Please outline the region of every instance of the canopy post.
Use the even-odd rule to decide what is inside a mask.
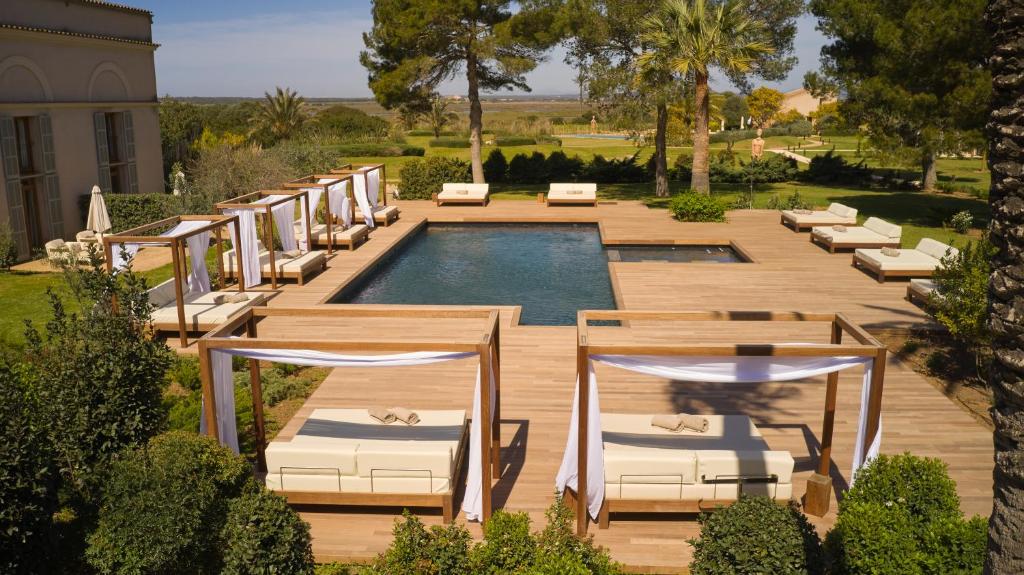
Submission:
[[[277,289],[277,270],[275,258],[276,250],[273,241],[273,232],[272,209],[268,204],[265,210],[264,225],[265,247],[268,251],[269,255],[269,260],[271,271],[271,277],[272,289]]]
[[[184,308],[182,283],[182,274],[181,270],[183,266],[184,253],[177,238],[172,238],[171,242],[173,277],[176,299],[176,305],[180,346],[185,349],[188,344]]]
[[[380,174],[380,187],[378,191],[378,194],[383,196],[383,204],[386,209],[387,205],[387,190],[386,169],[385,165],[381,164],[379,168]]]
[[[223,290],[225,287],[225,283],[223,263],[223,248],[222,241],[223,243],[221,228],[218,226],[215,230],[216,255],[218,276],[218,290]]]
[[[579,405],[578,410],[578,451],[577,474],[576,505],[577,533],[581,537],[587,534],[589,520],[588,499],[588,451],[589,387],[589,353],[586,334],[580,334],[578,338],[577,359],[577,380]]]
[[[882,402],[882,396],[887,355],[887,349],[881,346],[877,351],[872,364],[872,374],[867,416],[867,425],[862,455],[862,461],[867,462],[868,455],[879,431]]]
[[[481,524],[486,524],[491,517],[492,509],[491,450],[491,382],[490,378],[491,368],[491,351],[489,343],[483,343],[478,346],[480,377],[481,382],[480,391],[481,421],[473,423],[475,425],[479,424],[481,435],[480,447],[481,475],[481,497],[482,505]],[[483,385],[486,377],[487,385]]]
[[[311,230],[312,225],[311,220],[315,214],[316,206],[310,206],[308,191],[303,190],[300,199],[300,211],[302,208],[302,204],[305,204],[306,210],[306,215],[304,229],[307,241],[307,252],[313,252],[315,247],[313,244]],[[292,233],[294,234],[294,227],[293,225]],[[289,219],[295,215],[292,214]]]
[[[806,513],[820,517],[826,515],[830,508],[832,489],[832,479],[830,475],[832,446],[839,372],[832,372],[827,375],[826,395],[819,460],[817,471],[808,478],[803,504]],[[842,344],[843,328],[834,320],[831,324],[831,344]]]
[[[496,316],[490,340],[490,350],[492,354],[492,365],[491,369],[494,377],[495,398],[492,429],[492,477],[496,480],[501,478],[502,471],[500,455],[501,449],[500,431],[501,405],[500,344],[499,330]],[[499,312],[495,311],[493,315],[497,316]]]
[[[266,473],[267,469],[266,456],[266,436],[261,377],[259,361],[251,358],[249,362],[251,391],[254,413],[254,429],[257,464],[258,471]],[[246,337],[252,339],[257,338],[256,318],[250,315],[246,323]]]
[[[216,400],[213,381],[211,349],[209,348],[206,339],[201,339],[198,343],[198,351],[200,363],[200,370],[204,411],[203,416],[206,422],[206,435],[211,437],[219,441],[219,435],[218,424],[216,416]]]

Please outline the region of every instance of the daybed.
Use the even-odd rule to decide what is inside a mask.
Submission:
[[[249,307],[265,304],[266,295],[258,292],[239,292],[235,290],[223,290],[201,294],[189,294],[184,296],[184,312],[187,330],[194,332],[206,332],[225,322],[231,316]],[[148,290],[149,303],[157,308],[152,311],[152,319],[155,329],[165,331],[177,331],[179,327],[175,288],[176,278],[171,278]],[[246,301],[216,303],[219,298],[233,297],[245,297]]]
[[[937,288],[936,282],[930,279],[920,278],[918,279],[911,279],[908,285],[906,297],[912,304],[916,302],[922,304],[926,303]]]
[[[355,218],[367,219],[366,213],[370,211],[374,223],[387,226],[400,218],[399,207],[387,205],[386,186],[386,173],[384,164],[356,164],[344,169],[330,170],[333,175],[353,174],[353,192],[355,200]]]
[[[794,460],[789,451],[771,451],[749,417],[740,415],[705,415],[709,425],[705,432],[684,430],[678,433],[652,426],[650,415],[601,413],[601,422],[605,464],[606,504],[602,511],[601,524],[607,524],[607,514],[618,511],[616,502],[624,500],[647,500],[691,502],[693,512],[709,509],[735,501],[741,494],[767,496],[778,501],[788,501],[792,495],[792,475]]]
[[[333,238],[332,245],[346,246],[351,251],[366,241],[369,236],[369,228],[364,224],[355,224],[346,229],[339,224],[333,224],[331,231]],[[313,246],[328,246],[327,224],[318,224],[311,225],[310,234]],[[294,228],[297,239],[305,237],[305,230],[300,222],[295,222]]]
[[[594,183],[551,183],[546,199],[548,205],[558,204],[573,205],[577,204],[582,205],[596,205],[597,200],[596,193],[597,185]]]
[[[959,251],[948,245],[929,238],[923,238],[914,249],[901,249],[897,251],[897,255],[886,255],[879,249],[857,249],[853,257],[853,266],[866,270],[876,275],[879,282],[884,282],[887,277],[913,277],[924,278],[931,277],[933,273],[941,264],[941,259],[948,254],[953,256]]]
[[[436,197],[436,205],[440,206],[444,204],[478,204],[485,207],[489,202],[489,184],[461,183],[443,183],[442,190]]]
[[[811,213],[801,213],[797,210],[782,210],[781,215],[781,223],[797,232],[807,230],[817,226],[848,225],[855,226],[857,222],[857,209],[837,203],[831,203],[827,210],[818,210]]]
[[[296,279],[299,286],[303,285],[306,276],[326,268],[326,257],[322,251],[309,251],[296,257],[288,257],[284,251],[275,251],[274,257],[277,270],[276,279]],[[234,248],[224,252],[222,257],[223,261],[225,277],[232,278],[236,277],[236,258]],[[271,275],[270,253],[263,248],[263,244],[259,241],[258,245],[261,274]]]
[[[85,243],[79,242],[66,242],[62,239],[55,239],[46,243],[45,246],[47,257],[50,261],[59,264],[68,264],[89,263],[89,252]]]
[[[442,506],[445,522],[451,521],[453,514],[452,502],[468,440],[468,428],[465,410],[417,411],[421,421],[413,426],[400,422],[384,424],[370,417],[365,409],[321,409],[313,411],[295,436],[289,441],[272,441],[266,449],[267,472],[265,482],[267,487],[282,494],[292,503],[306,503],[371,505]]]
[[[823,247],[834,253],[838,249],[879,248],[886,247],[899,247],[902,230],[900,226],[895,225],[875,217],[869,217],[861,227],[849,227],[837,229],[832,226],[826,226],[814,227],[810,236],[810,241]]]

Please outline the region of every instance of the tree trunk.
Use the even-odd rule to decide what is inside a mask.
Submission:
[[[667,154],[666,143],[668,116],[667,104],[661,101],[657,106],[657,119],[655,139],[655,161],[656,197],[667,197],[669,194],[669,188],[667,164]]]
[[[1024,184],[1020,176],[1024,167],[1024,136],[1018,128],[1024,123],[1024,78],[1020,73],[1024,66],[1024,45],[1020,41],[1024,26],[1020,0],[991,0],[985,17],[995,47],[990,62],[993,84],[992,110],[988,126],[990,140],[988,162],[992,177],[990,191],[991,212],[990,237],[997,250],[993,258],[989,289],[989,315],[992,334],[993,363],[989,375],[989,384],[993,393],[992,417],[994,426],[994,490],[985,570],[987,574],[1024,574],[1024,426],[1024,315],[1021,310],[1024,299],[1024,237],[1019,233],[1024,225]]]
[[[476,54],[470,49],[467,58],[468,97],[470,104],[470,141],[472,174],[474,183],[485,183],[482,161],[482,109],[480,101]]]
[[[929,151],[924,153],[922,160],[922,189],[925,191],[934,191],[937,181],[937,167],[934,153]]]
[[[709,135],[708,131],[709,111],[709,100],[708,79],[707,75],[698,73],[696,77],[695,108],[695,116],[693,142],[694,151],[691,184],[691,189],[697,193],[710,194],[709,169]]]

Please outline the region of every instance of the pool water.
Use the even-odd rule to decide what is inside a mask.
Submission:
[[[607,258],[595,225],[501,224],[430,224],[409,239],[367,273],[340,292],[330,303],[450,305],[522,305],[520,325],[575,325],[579,309],[615,309]]]
[[[745,261],[731,246],[687,245],[634,245],[608,247],[607,254],[609,261],[633,262],[675,262],[680,263],[701,262],[724,263],[741,263]]]

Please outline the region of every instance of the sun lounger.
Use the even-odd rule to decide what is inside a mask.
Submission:
[[[831,226],[814,227],[810,237],[810,241],[824,247],[833,253],[839,249],[877,248],[888,247],[900,247],[901,227],[872,216],[866,220],[861,227],[848,227],[843,231],[837,230]]]
[[[801,213],[795,210],[782,210],[781,215],[781,223],[797,232],[807,230],[817,226],[848,225],[855,226],[857,222],[857,210],[838,203],[831,203],[827,210],[818,210],[811,213]]]
[[[436,197],[436,205],[439,206],[446,204],[478,204],[485,207],[489,202],[489,184],[461,183],[443,183],[442,190]]]
[[[187,331],[202,332],[208,331],[225,322],[229,318],[247,308],[265,303],[267,297],[264,293],[248,291],[226,290],[201,294],[185,295],[184,300],[184,312]],[[179,327],[175,289],[175,279],[172,278],[148,290],[149,303],[155,307],[151,316],[155,329],[163,331],[178,331]],[[220,297],[236,296],[240,293],[248,299],[242,302],[226,302],[218,304],[215,300]]]
[[[594,183],[551,183],[546,198],[548,205],[562,204],[569,205],[595,205],[597,201],[596,192],[598,186]]]
[[[911,279],[908,285],[906,297],[911,303],[915,303],[925,304],[938,287],[934,280],[922,278],[917,279]]]
[[[934,271],[940,266],[942,258],[949,254],[957,254],[958,250],[948,245],[929,238],[923,238],[914,249],[898,249],[898,255],[893,256],[885,255],[878,249],[857,249],[853,257],[853,265],[875,274],[879,282],[884,282],[887,277],[927,278],[932,276]]]
[[[344,230],[340,224],[332,225],[331,232],[333,236],[333,246],[347,246],[349,250],[353,250],[368,239],[370,229],[362,223],[353,225]],[[313,246],[328,246],[327,224],[313,224],[310,229]],[[300,223],[296,222],[294,226],[297,241],[302,241],[306,238],[305,231]]]
[[[85,243],[79,242],[66,242],[62,239],[55,239],[46,243],[44,247],[46,251],[47,257],[50,261],[59,264],[72,264],[89,263],[90,260],[88,248]],[[102,253],[101,249],[98,253]]]
[[[792,475],[794,460],[789,452],[771,450],[748,416],[706,415],[709,425],[707,431],[700,433],[688,430],[677,433],[651,426],[651,415],[601,413],[605,466],[606,504],[601,513],[601,524],[607,526],[607,513],[658,509],[677,512],[698,512],[736,501],[741,494],[766,496],[781,502],[788,501],[792,496]]]
[[[284,252],[275,251],[275,263],[278,279],[296,279],[299,285],[304,285],[305,277],[313,273],[326,269],[326,257],[322,251],[310,251],[293,258],[287,257]],[[223,252],[223,257],[225,276],[231,279],[237,275],[234,249]],[[262,242],[260,248],[260,256],[261,274],[266,277],[271,275],[270,255],[268,251],[262,249]]]
[[[399,207],[392,205],[386,206],[378,206],[372,210],[375,223],[387,226],[399,219],[400,214]],[[355,208],[355,215],[356,221],[366,221],[361,208],[357,205]]]
[[[296,504],[369,505],[412,507],[442,507],[445,521],[452,520],[452,502],[468,440],[468,426],[464,410],[434,411],[417,410],[421,422],[411,426],[401,423],[384,424],[370,417],[366,409],[315,409],[291,441],[272,441],[266,449],[267,472],[265,482],[267,487],[280,493]]]

